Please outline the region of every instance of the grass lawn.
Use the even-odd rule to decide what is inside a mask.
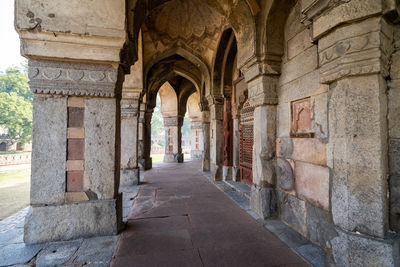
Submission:
[[[0,171],[0,220],[1,220],[9,216],[23,208],[29,205],[30,193],[30,167],[25,169],[15,170]]]
[[[164,155],[162,154],[154,154],[156,155],[151,155],[152,161],[154,163],[159,162],[163,162]]]
[[[30,151],[19,151],[17,152],[0,152],[0,155],[17,154],[28,154],[32,152]]]

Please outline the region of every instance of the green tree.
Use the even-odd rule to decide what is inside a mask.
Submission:
[[[191,131],[191,124],[189,119],[187,115],[187,112],[184,118],[184,120],[181,131],[182,133],[182,135],[190,135]]]
[[[24,144],[31,141],[32,135],[32,105],[33,95],[28,84],[27,67],[26,63],[19,68],[14,67],[6,69],[5,73],[0,73],[0,126],[8,130],[11,139],[22,144]]]
[[[32,101],[33,95],[29,87],[28,82],[29,80],[27,74],[26,66],[22,64],[21,68],[12,67],[7,69],[4,74],[0,74],[0,92],[4,92],[10,95],[14,94],[23,98],[28,101]]]
[[[32,131],[32,103],[25,100],[24,97],[12,94],[10,95],[4,92],[0,92],[0,125],[8,130],[8,133],[12,139],[20,143],[20,144],[24,144],[31,141]]]
[[[162,114],[160,108],[160,98],[158,94],[157,95],[156,102],[156,106],[154,109],[151,122],[151,131],[152,135],[158,135],[163,134],[164,130],[163,119]]]

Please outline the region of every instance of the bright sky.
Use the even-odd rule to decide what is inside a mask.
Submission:
[[[14,0],[0,0],[0,31],[2,39],[0,43],[0,72],[2,72],[7,68],[13,66],[18,66],[25,59],[20,56],[20,43],[18,35],[14,28]]]

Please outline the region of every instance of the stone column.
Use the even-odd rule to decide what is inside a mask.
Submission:
[[[138,184],[140,183],[138,164],[138,115],[140,90],[123,88],[121,104],[121,155],[120,178],[120,186],[128,186]]]
[[[191,122],[191,158],[194,159],[198,159],[202,158],[203,151],[202,146],[203,141],[203,137],[202,122],[193,120]]]
[[[121,220],[121,198],[118,193],[119,179],[119,161],[120,145],[118,137],[120,133],[120,101],[115,93],[118,71],[114,66],[106,64],[90,64],[74,62],[35,60],[29,60],[29,75],[31,91],[35,94],[33,104],[33,136],[31,190],[31,209],[26,218],[24,240],[27,244],[61,240],[67,240],[90,236],[116,234]]]
[[[400,266],[399,248],[400,240],[388,232],[388,186],[387,182],[388,166],[387,87],[388,70],[393,50],[393,37],[395,36],[392,25],[379,14],[392,14],[386,18],[398,17],[395,1],[383,1],[365,0],[363,1],[350,1],[331,8],[327,4],[311,3],[303,7],[305,18],[313,24],[313,38],[318,41],[318,47],[321,83],[329,85],[328,105],[329,141],[327,148],[327,163],[331,170],[331,210],[333,222],[338,235],[330,241],[333,259],[336,266]],[[314,15],[318,13],[318,20]]]
[[[232,104],[231,98],[225,98],[224,103],[224,109],[223,132],[223,180],[232,180],[233,156],[233,124],[231,108]]]
[[[353,265],[361,263],[385,262],[389,261],[395,248],[397,256],[399,240],[396,245],[393,240],[382,240],[387,236],[388,226],[388,202],[387,197],[388,191],[387,176],[388,170],[387,147],[387,84],[385,79],[388,75],[388,62],[391,50],[393,33],[392,27],[381,18],[373,18],[341,28],[319,40],[319,53],[321,69],[321,82],[330,85],[328,109],[329,123],[328,166],[332,169],[331,194],[332,216],[334,224],[337,226],[338,236],[332,240],[333,257],[338,265]],[[375,252],[378,246],[380,252]],[[359,255],[359,259],[353,255]]]
[[[210,111],[203,109],[202,114],[202,128],[203,136],[202,145],[203,151],[202,156],[203,154],[202,161],[202,171],[206,172],[210,171]]]
[[[146,104],[142,102],[139,103],[138,123],[138,163],[139,167],[143,168],[144,150],[144,141],[145,131],[144,133],[145,125],[145,118]]]
[[[232,180],[235,181],[239,181],[240,177],[239,154],[240,152],[240,134],[239,129],[240,121],[240,117],[238,113],[233,113],[233,159],[232,176]]]
[[[276,106],[277,102],[276,89],[278,81],[278,76],[274,74],[260,72],[264,69],[258,62],[253,65],[248,67],[248,69],[245,73],[245,79],[248,85],[249,95],[249,102],[251,106],[255,107],[254,114],[254,129],[253,158],[253,184],[251,189],[250,208],[254,211],[262,218],[268,218],[275,215],[277,203],[275,187],[276,182],[275,163],[276,116]]]
[[[218,181],[222,180],[223,169],[222,165],[223,165],[223,130],[223,97],[216,97],[218,98],[213,97],[208,100],[210,104],[210,137],[210,169],[211,175],[213,180]]]
[[[105,8],[101,2],[82,2],[78,5],[69,1],[54,0],[41,5],[34,1],[15,1],[15,28],[18,32],[21,42],[21,54],[29,60],[29,71],[30,87],[34,94],[33,107],[33,138],[31,184],[31,209],[25,220],[24,239],[26,244],[75,239],[85,237],[116,234],[122,220],[122,208],[121,197],[118,193],[120,169],[120,97],[124,72],[119,65],[126,41],[125,4],[124,0],[117,0]],[[101,23],[91,23],[106,18],[117,18],[107,21],[107,27]],[[53,14],[49,21],[44,18]]]
[[[175,117],[164,117],[165,139],[166,140],[165,145],[165,149],[164,162],[172,162],[183,163],[184,157],[181,144],[182,142],[182,138],[181,129],[183,121],[183,117],[177,116]]]
[[[142,154],[140,159],[139,162],[140,167],[144,169],[144,170],[148,170],[152,168],[152,158],[150,157],[151,151],[151,121],[153,110],[147,110],[145,111],[141,111],[141,115],[143,115],[143,119],[140,119],[139,129],[141,133],[140,134],[142,135],[142,139],[140,144],[141,148],[140,151]]]

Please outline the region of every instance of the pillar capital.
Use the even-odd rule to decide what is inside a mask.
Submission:
[[[213,120],[223,120],[224,112],[224,106],[223,101],[222,103],[214,104],[210,105],[210,119]]]
[[[371,17],[378,14],[384,15],[388,15],[391,17],[398,17],[397,5],[395,0],[351,0],[353,1],[345,0],[338,1],[336,0],[325,0],[307,1],[303,0],[301,4],[301,11],[303,15],[303,23],[307,23],[312,25],[313,39],[318,40],[324,35],[330,32],[335,28],[346,23]]]
[[[141,88],[127,88],[123,86],[122,93],[122,99],[131,100],[135,100],[135,101],[140,99],[141,94],[142,90]]]
[[[120,60],[120,52],[123,47],[126,38],[125,23],[125,1],[121,0],[116,0],[113,5],[105,4],[105,1],[96,1],[95,3],[85,2],[81,2],[77,5],[71,2],[58,0],[50,1],[45,1],[44,5],[39,4],[33,0],[17,0],[15,3],[15,27],[19,34],[21,41],[21,54],[28,58],[52,58],[62,60],[88,62],[113,62],[118,64]],[[109,20],[105,21],[103,17],[114,18]],[[64,10],[69,10],[69,12],[64,12]],[[95,14],[91,11],[96,10]]]
[[[133,117],[137,117],[138,115],[139,105],[138,100],[126,99],[122,99],[121,102],[121,117],[124,118]]]
[[[28,74],[30,80],[29,84],[33,93],[38,94],[64,95],[69,96],[82,96],[105,97],[115,97],[115,91],[118,73],[118,69],[110,64],[92,64],[76,62],[50,61],[46,60],[28,60],[29,69]]]
[[[221,95],[208,95],[206,98],[209,106],[214,105],[223,105],[224,103],[224,97]]]
[[[202,114],[202,120],[203,124],[206,123],[208,123],[209,125],[210,121],[210,112],[209,110],[207,111],[203,111]]]
[[[166,127],[175,126],[182,126],[184,117],[180,116],[176,116],[172,117],[165,117],[163,118],[164,122],[164,126]]]
[[[277,70],[277,61],[265,60],[259,60],[261,61],[254,60],[242,68],[244,75],[245,80],[248,85],[248,96],[250,105],[255,107],[265,105],[276,105],[278,101],[277,92],[277,87],[279,78],[279,74]]]
[[[380,74],[384,77],[388,76],[389,65],[392,48],[392,44],[393,28],[381,17],[376,17],[339,28],[321,38],[318,44],[319,61],[321,77],[321,83],[331,83],[346,77],[374,74]]]
[[[139,100],[141,92],[140,89],[124,88],[122,89],[121,110],[121,117],[123,118],[136,117],[138,116],[139,108]]]
[[[191,121],[191,129],[202,129],[202,125],[203,123],[204,122],[200,121],[196,120],[198,121]]]

